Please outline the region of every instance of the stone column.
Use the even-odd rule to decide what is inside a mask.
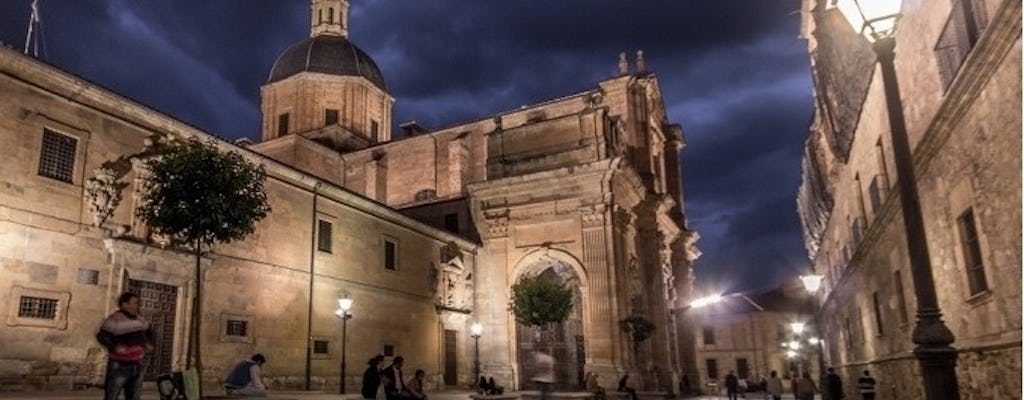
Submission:
[[[581,207],[580,212],[582,232],[583,261],[588,285],[587,305],[589,309],[584,317],[587,322],[585,328],[586,370],[599,373],[602,379],[606,384],[617,377],[616,360],[617,349],[620,342],[620,335],[617,322],[619,317],[614,311],[614,295],[611,266],[612,255],[611,246],[612,240],[609,209],[605,204],[600,203]]]
[[[507,305],[510,294],[512,266],[508,262],[508,228],[509,220],[506,212],[496,213],[485,212],[481,231],[484,237],[484,245],[480,249],[486,249],[480,256],[475,267],[475,285],[476,317],[485,329],[479,340],[480,352],[481,373],[489,377],[493,376],[498,384],[504,386],[509,390],[519,387],[520,383],[516,381],[516,370],[512,356],[516,351],[516,344],[511,340],[515,329],[515,323],[507,310]]]

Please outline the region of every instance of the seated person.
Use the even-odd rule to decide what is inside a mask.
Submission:
[[[266,362],[266,358],[261,354],[257,353],[249,359],[242,361],[235,365],[231,371],[225,379],[224,385],[228,395],[248,397],[267,397],[267,392],[266,388],[261,379],[261,366]]]
[[[629,394],[632,400],[637,400],[637,394],[635,389],[628,386],[628,382],[629,374],[624,374],[620,380],[617,391],[620,392],[625,392]]]
[[[425,376],[425,372],[422,370],[415,370],[414,377],[407,382],[407,389],[411,398],[417,400],[425,400],[427,397],[424,391],[423,386],[423,377]]]
[[[594,372],[587,372],[585,379],[585,389],[589,392],[594,393],[597,399],[604,399],[604,389],[599,385],[598,380],[598,373]]]
[[[495,395],[499,395],[503,394],[504,388],[501,386],[497,386],[493,377],[493,376],[488,379],[488,388],[489,392],[487,394]]]
[[[485,376],[480,376],[477,385],[476,389],[478,394],[489,395],[491,390],[489,386],[488,382]]]

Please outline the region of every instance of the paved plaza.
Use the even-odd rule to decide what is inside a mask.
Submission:
[[[102,398],[103,394],[101,389],[90,389],[86,390],[53,392],[0,392],[0,399],[7,400],[74,400],[97,399]],[[265,399],[278,400],[358,400],[362,398],[359,394],[350,394],[342,395],[320,391],[280,391],[274,392]],[[470,400],[469,395],[473,392],[463,391],[442,391],[438,392],[429,392],[427,397],[431,400]],[[727,396],[691,396],[682,398],[688,400],[700,400],[727,399]],[[142,400],[156,400],[160,398],[155,390],[143,390]],[[242,397],[226,397],[217,391],[216,393],[207,393],[206,399],[239,399]],[[745,399],[758,400],[767,398],[761,393],[748,393]],[[792,395],[783,395],[783,399],[793,399]]]

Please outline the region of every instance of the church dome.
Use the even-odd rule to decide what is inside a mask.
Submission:
[[[268,84],[288,78],[302,72],[313,72],[343,76],[355,76],[364,77],[383,91],[388,92],[382,73],[373,60],[363,51],[350,42],[346,37],[333,35],[316,35],[293,45],[286,50],[278,57],[273,66],[267,82]]]

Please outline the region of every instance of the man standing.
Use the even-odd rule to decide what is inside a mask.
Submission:
[[[863,376],[859,378],[858,383],[858,388],[862,396],[863,400],[875,400],[875,388],[876,382],[874,378],[870,374],[869,370],[864,370]]]
[[[766,382],[765,389],[767,393],[771,396],[773,400],[781,400],[783,391],[783,384],[776,371],[772,370],[770,374],[770,378]]]
[[[844,397],[841,378],[835,373],[834,368],[827,368],[828,373],[827,376],[827,382],[825,386],[828,397],[831,400],[842,400]]]
[[[401,356],[396,356],[391,365],[383,371],[382,375],[387,378],[385,386],[385,392],[388,400],[396,400],[408,397],[410,397],[403,377],[401,368],[404,364],[404,358]]]
[[[729,371],[725,379],[725,385],[727,390],[728,400],[738,400],[739,385],[739,381],[733,371]]]
[[[96,337],[99,343],[108,350],[108,361],[106,371],[104,400],[115,400],[123,388],[126,400],[139,400],[142,384],[142,362],[146,351],[152,348],[153,333],[148,322],[139,316],[140,300],[138,294],[126,292],[118,297],[118,309],[104,320]]]

